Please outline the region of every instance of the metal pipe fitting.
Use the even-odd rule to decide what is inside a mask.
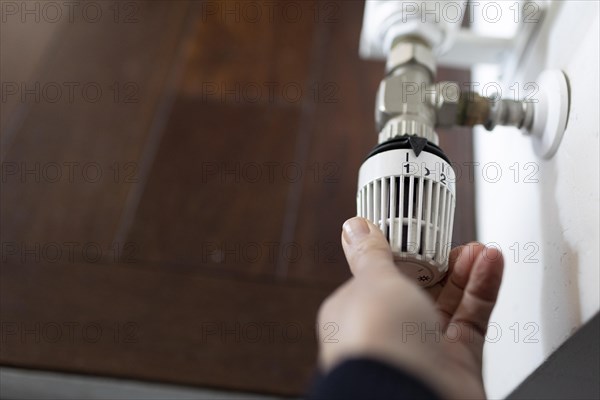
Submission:
[[[375,114],[376,128],[379,133],[379,144],[398,136],[407,135],[414,135],[425,138],[435,144],[439,143],[434,129],[436,118],[436,111],[434,105],[428,100],[435,75],[435,59],[431,49],[425,42],[416,37],[404,37],[400,40],[396,40],[389,54],[386,65],[386,75],[380,84],[376,99],[376,107]]]
[[[497,125],[506,126],[512,126],[520,129],[529,130],[533,122],[534,109],[533,104],[529,102],[506,99],[494,99],[481,96],[473,92],[464,92],[460,96],[456,117],[455,125],[464,126],[472,126],[481,124],[489,131],[493,130]]]

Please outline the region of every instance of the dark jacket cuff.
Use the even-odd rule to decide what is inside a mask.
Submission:
[[[439,396],[429,387],[413,376],[399,369],[381,361],[363,358],[353,359],[342,362],[325,376],[317,376],[308,397],[311,400],[359,400],[423,399],[440,400]]]

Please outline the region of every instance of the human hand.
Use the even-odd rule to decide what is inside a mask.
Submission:
[[[495,304],[503,273],[503,260],[499,250],[474,243],[454,248],[450,254],[448,275],[441,283],[427,292],[406,278],[394,264],[391,250],[382,232],[373,224],[362,218],[355,217],[343,224],[342,243],[353,277],[339,288],[324,301],[319,311],[318,321],[320,338],[319,363],[325,373],[344,360],[357,357],[379,359],[413,374],[429,385],[443,398],[485,398],[482,377],[482,351],[489,318]],[[334,340],[324,340],[330,332],[325,330],[332,322],[338,327]]]

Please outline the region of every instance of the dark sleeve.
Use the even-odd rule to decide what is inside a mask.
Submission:
[[[309,400],[333,400],[337,399],[350,400],[394,400],[423,399],[440,400],[439,396],[429,387],[414,377],[398,369],[383,362],[361,358],[348,360],[340,364],[326,375],[316,377],[308,397]]]

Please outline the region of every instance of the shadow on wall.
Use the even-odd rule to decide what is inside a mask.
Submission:
[[[582,323],[581,310],[579,298],[578,271],[579,259],[578,255],[566,241],[563,235],[565,229],[561,224],[558,206],[555,194],[557,175],[555,162],[547,162],[541,165],[540,181],[544,183],[540,192],[540,211],[542,216],[542,241],[541,245],[543,268],[541,299],[541,321],[544,328],[541,333],[543,337],[544,350],[546,354],[550,354],[567,338],[573,334]]]
[[[540,178],[541,186],[539,203],[542,227],[542,243],[541,243],[543,270],[541,298],[541,317],[544,352],[549,355],[567,338],[572,335],[582,323],[581,310],[579,298],[578,276],[579,257],[565,239],[563,233],[565,229],[561,223],[558,201],[555,193],[557,185],[557,173],[556,158],[540,162]],[[539,37],[538,45],[533,48],[530,55],[539,60],[540,65],[548,65],[548,54],[551,44],[549,42],[550,34],[544,34]],[[549,11],[554,15],[546,16],[553,19],[561,12],[562,4],[553,4]]]

